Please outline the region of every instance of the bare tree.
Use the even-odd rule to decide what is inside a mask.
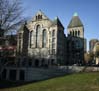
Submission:
[[[22,15],[23,11],[22,7],[22,3],[20,1],[22,0],[0,0],[0,29],[1,29],[5,30],[3,31],[6,32],[17,29],[20,24],[25,20],[23,18],[22,20]]]

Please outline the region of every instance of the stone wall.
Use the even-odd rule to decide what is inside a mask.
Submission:
[[[94,72],[99,71],[99,67],[95,67],[85,66],[60,66],[57,68],[67,72],[68,73],[72,73],[85,72]]]

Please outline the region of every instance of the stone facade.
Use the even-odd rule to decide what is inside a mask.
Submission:
[[[64,28],[60,21],[58,17],[56,17],[53,21],[48,18],[42,11],[38,11],[36,15],[34,16],[32,20],[27,23],[26,23],[22,26],[18,32],[18,38],[17,49],[18,59],[21,59],[20,63],[21,62],[22,64],[22,60],[24,63],[24,59],[26,62],[27,64],[31,64],[31,66],[36,67],[46,66],[59,65],[68,65],[79,64],[83,64],[84,56],[84,52],[86,52],[86,40],[84,37],[84,27],[80,19],[77,14],[73,16],[67,28],[68,34],[67,38],[64,33]],[[30,60],[28,61],[25,60]]]
[[[65,61],[65,53],[64,55],[65,51],[64,49],[65,45],[65,39],[64,28],[60,21],[58,17],[55,18],[54,21],[50,20],[42,11],[39,11],[33,18],[31,21],[26,24],[22,26],[18,32],[18,37],[17,50],[17,54],[22,56],[19,57],[23,58],[27,58],[27,60],[31,61],[33,67],[34,66],[38,67],[46,65],[47,66],[62,64],[65,64],[64,59]]]
[[[64,71],[63,73],[61,72],[65,70],[56,69],[64,65],[83,65],[84,57],[84,53],[86,50],[86,39],[84,39],[84,27],[82,23],[77,14],[74,16],[73,17],[69,24],[67,28],[68,34],[68,36],[67,37],[64,33],[64,27],[60,21],[58,17],[57,16],[54,20],[50,20],[40,9],[32,19],[31,21],[27,22],[24,23],[26,24],[23,24],[17,33],[17,55],[15,60],[13,60],[14,63],[3,64],[6,65],[2,67],[2,70],[0,70],[0,75],[2,80],[3,79],[17,81],[25,80],[26,81],[36,80],[48,78],[53,76],[61,74],[61,73],[64,74]],[[67,71],[66,69],[65,71]]]

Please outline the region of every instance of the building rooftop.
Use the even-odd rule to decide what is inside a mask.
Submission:
[[[53,25],[57,25],[62,27],[63,29],[64,27],[58,17],[55,17],[54,22],[53,20]]]
[[[74,13],[74,14],[68,26],[68,28],[78,27],[83,26],[83,25],[77,13]]]

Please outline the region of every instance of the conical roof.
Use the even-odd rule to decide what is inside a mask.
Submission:
[[[83,26],[83,25],[77,13],[74,13],[74,15],[71,20],[68,26],[68,28],[78,27]]]
[[[53,25],[61,26],[63,29],[64,27],[58,17],[56,17],[53,22]]]

